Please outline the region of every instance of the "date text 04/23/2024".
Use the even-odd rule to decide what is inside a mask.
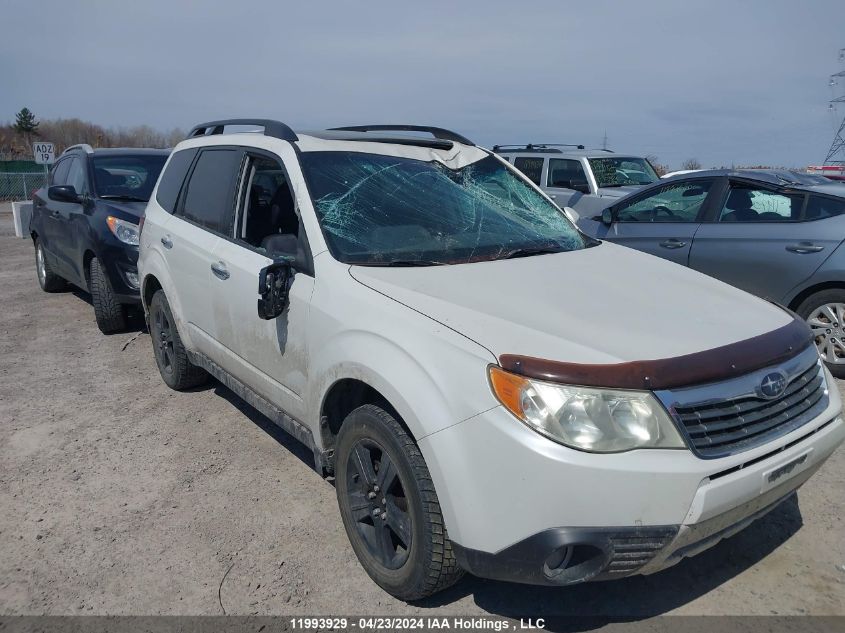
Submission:
[[[361,617],[357,618],[337,617],[297,617],[290,620],[291,628],[295,630],[346,630],[355,629],[365,631],[373,631],[388,630],[392,631],[407,630],[460,630],[464,631],[485,630],[497,631],[514,630],[539,630],[545,627],[544,619],[521,618],[518,622],[505,619],[477,617]]]

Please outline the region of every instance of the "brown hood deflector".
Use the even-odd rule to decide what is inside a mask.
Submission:
[[[585,386],[627,389],[669,389],[730,379],[769,366],[783,362],[797,355],[812,343],[812,334],[806,323],[793,315],[793,321],[787,325],[765,334],[717,348],[671,358],[636,361],[613,364],[584,364],[561,362],[532,357],[507,354],[500,356],[500,366],[506,370],[530,378],[552,382]]]

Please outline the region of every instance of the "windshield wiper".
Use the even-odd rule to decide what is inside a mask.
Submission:
[[[544,248],[525,248],[517,249],[507,252],[502,256],[494,259],[509,259],[533,256],[538,255],[558,253],[563,252],[563,249],[554,247],[548,247]]]
[[[440,262],[431,260],[425,260],[421,259],[417,260],[403,260],[398,259],[394,260],[390,260],[381,262],[374,262],[360,263],[356,265],[380,266],[387,267],[412,267],[435,266],[445,265],[444,262]]]
[[[147,199],[135,196],[129,195],[104,194],[99,196],[101,199],[116,200],[134,201],[141,202],[148,202]]]

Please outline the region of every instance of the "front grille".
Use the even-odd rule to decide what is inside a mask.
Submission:
[[[745,395],[725,400],[688,405],[676,403],[673,408],[677,420],[682,424],[691,447],[698,454],[705,457],[716,457],[748,449],[768,441],[772,436],[785,434],[809,421],[827,404],[827,391],[823,373],[819,363],[813,363],[810,367],[791,379],[782,395],[774,399],[766,399],[753,395]]]

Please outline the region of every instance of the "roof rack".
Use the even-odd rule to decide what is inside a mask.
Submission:
[[[569,147],[577,149],[585,149],[584,144],[560,144],[538,143],[530,143],[525,145],[494,145],[493,150],[495,152],[506,151],[528,151],[553,152],[560,153],[560,150],[554,148],[565,147]]]
[[[464,136],[444,128],[428,126],[408,125],[400,124],[396,125],[386,124],[377,124],[373,125],[347,126],[328,128],[333,131],[349,131],[358,132],[381,131],[400,131],[425,132],[430,134],[437,139],[461,143],[467,145],[474,146],[475,144]]]
[[[80,149],[84,151],[89,154],[93,154],[94,150],[89,144],[81,143],[83,144],[77,144],[67,147],[62,154],[63,155],[68,152],[74,150]]]
[[[210,135],[223,134],[225,126],[256,126],[263,127],[263,135],[272,137],[292,142],[299,140],[295,132],[287,125],[279,121],[268,119],[228,119],[208,122],[197,125],[190,131],[187,138],[192,138]]]

